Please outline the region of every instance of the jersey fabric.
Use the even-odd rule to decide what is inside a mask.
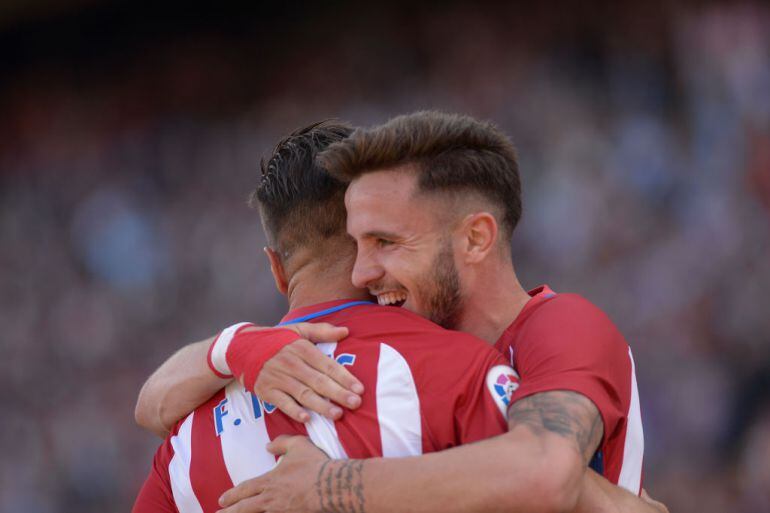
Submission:
[[[495,345],[508,358],[520,384],[512,394],[511,403],[537,393],[559,390],[574,391],[587,397],[596,405],[603,420],[604,434],[601,444],[591,463],[591,467],[612,482],[636,494],[641,493],[642,466],[644,442],[634,363],[630,348],[619,331],[603,312],[584,298],[573,294],[556,294],[546,285],[529,292],[531,298],[514,321],[504,332]]]
[[[217,498],[232,486],[272,470],[276,459],[266,451],[265,445],[280,434],[306,435],[331,458],[403,457],[441,450],[506,432],[505,413],[515,386],[514,372],[494,347],[467,334],[446,330],[404,309],[338,301],[293,310],[284,318],[284,322],[303,320],[322,321],[349,328],[349,337],[338,343],[317,344],[319,349],[349,369],[365,386],[361,406],[335,422],[313,413],[307,425],[299,424],[233,382],[180,422],[156,452],[151,471],[135,503],[133,512],[208,512],[218,510]]]

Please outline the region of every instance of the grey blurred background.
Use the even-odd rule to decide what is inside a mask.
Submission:
[[[0,6],[0,508],[4,513],[128,511],[159,441],[133,425],[133,407],[141,382],[174,350],[241,319],[272,324],[286,307],[275,291],[260,249],[264,244],[256,214],[245,206],[258,177],[257,162],[279,138],[301,125],[330,116],[370,125],[404,112],[430,107],[467,113],[496,122],[519,146],[526,212],[514,241],[515,264],[526,287],[549,283],[555,290],[579,292],[607,311],[626,335],[636,356],[646,441],[645,486],[674,512],[770,512],[770,139],[770,6],[763,2],[569,2],[565,3],[405,2],[253,2],[247,10],[177,2],[15,1]]]

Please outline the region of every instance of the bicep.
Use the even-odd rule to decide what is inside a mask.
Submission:
[[[603,422],[598,409],[594,403],[585,396],[576,392],[557,390],[530,395],[514,402],[508,410],[508,426],[511,431],[521,428],[529,429],[537,438],[545,438],[552,435],[565,442],[564,446],[572,448],[579,454],[587,466],[603,438]]]
[[[158,434],[165,433],[179,420],[183,418],[217,391],[227,384],[229,380],[219,378],[211,372],[206,361],[208,349],[214,338],[210,338],[184,347],[162,364],[148,379],[140,391],[135,410],[135,419],[139,425]]]

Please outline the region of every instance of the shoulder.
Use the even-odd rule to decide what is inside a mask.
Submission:
[[[446,329],[414,313],[402,308],[372,306],[362,310],[347,322],[351,337],[364,342],[376,342],[387,345],[405,357],[412,364],[429,364],[435,369],[465,369],[500,356],[499,352],[490,344],[470,334]]]
[[[609,322],[609,318],[602,310],[585,298],[577,294],[571,293],[562,293],[556,295],[552,298],[539,304],[532,312],[531,318],[543,319],[543,317],[564,319],[573,318],[584,318],[596,320],[602,319]]]
[[[602,310],[586,299],[576,294],[559,294],[553,298],[538,305],[517,328],[516,338],[520,340],[516,349],[519,359],[531,356],[554,357],[576,360],[596,359],[604,361],[627,357],[628,346],[624,338],[616,326]]]
[[[414,313],[403,308],[386,306],[367,306],[352,313],[343,323],[351,329],[351,336],[379,337],[385,340],[413,340],[417,338],[428,343],[437,343],[450,345],[463,344],[490,346],[488,344],[469,334],[446,329]]]
[[[528,316],[521,325],[522,330],[530,332],[534,330],[545,334],[554,333],[565,335],[573,334],[578,335],[590,333],[595,336],[614,336],[619,335],[617,328],[606,314],[598,307],[580,295],[568,293],[569,294],[559,294],[547,301],[542,302]]]

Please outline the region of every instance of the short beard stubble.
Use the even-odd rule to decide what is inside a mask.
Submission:
[[[428,317],[431,321],[447,329],[455,329],[459,322],[462,299],[459,275],[454,260],[454,254],[451,239],[445,239],[432,264],[433,271],[427,282],[432,288],[428,303],[429,308]]]

